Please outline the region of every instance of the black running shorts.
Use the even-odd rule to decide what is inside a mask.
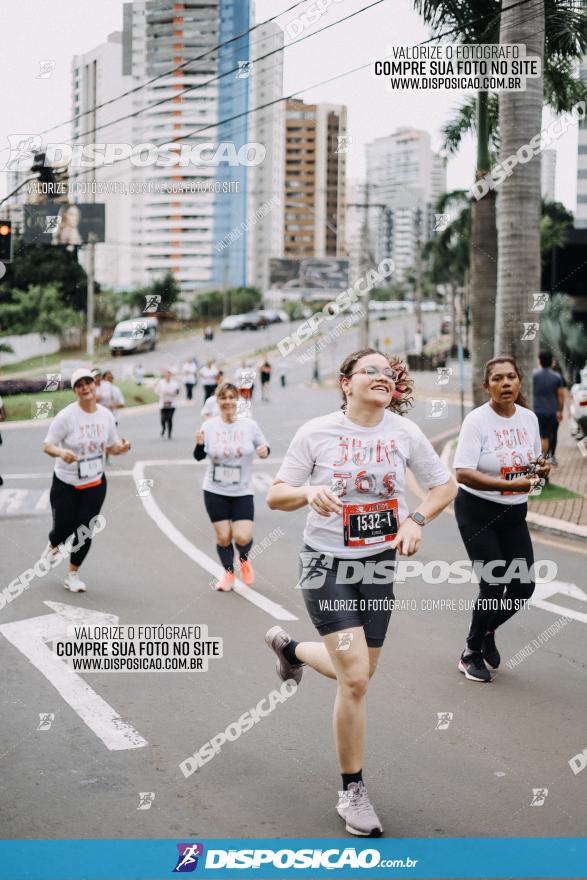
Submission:
[[[211,522],[224,521],[254,520],[254,495],[232,496],[228,496],[204,490],[204,498],[205,506]]]
[[[382,647],[385,638],[394,601],[393,584],[393,564],[397,551],[390,549],[359,560],[337,558],[326,552],[315,551],[306,545],[300,556],[298,587],[302,589],[305,604],[313,623],[321,636],[355,627],[363,627],[368,647]]]

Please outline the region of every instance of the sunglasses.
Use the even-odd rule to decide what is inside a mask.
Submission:
[[[381,376],[395,383],[399,378],[399,373],[395,370],[391,368],[385,368],[382,370],[372,365],[368,365],[357,370],[350,374],[350,377],[358,373],[364,374],[370,378],[373,378]]]

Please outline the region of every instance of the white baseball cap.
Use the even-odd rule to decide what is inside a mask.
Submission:
[[[71,388],[73,389],[78,381],[83,378],[87,378],[94,382],[94,377],[92,373],[91,369],[82,367],[74,371],[71,378]]]

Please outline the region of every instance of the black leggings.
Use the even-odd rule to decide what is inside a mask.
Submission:
[[[88,530],[91,519],[99,514],[106,496],[107,482],[104,475],[100,485],[82,489],[78,489],[62,481],[54,475],[50,493],[50,501],[53,519],[52,529],[49,534],[49,543],[54,547],[64,543],[70,536],[74,535],[74,546],[80,544],[79,549],[71,552],[70,559],[72,564],[79,567],[87,555],[91,545],[91,539],[80,535],[81,541],[77,536],[77,531],[82,525]]]
[[[506,565],[494,568],[495,578],[501,578],[513,560],[525,560],[525,570],[530,572],[534,561],[533,549],[526,521],[527,504],[502,504],[481,498],[460,488],[454,506],[459,530],[470,559],[474,562],[487,563],[502,559]],[[494,630],[515,614],[534,592],[535,583],[524,577],[511,577],[509,583],[490,583],[481,578],[479,596],[473,612],[467,643],[470,650],[480,652],[484,635]]]
[[[165,407],[160,410],[160,414],[162,431],[162,435],[164,435],[166,428],[168,433],[169,438],[171,435],[173,423],[173,417],[175,409],[174,407]]]

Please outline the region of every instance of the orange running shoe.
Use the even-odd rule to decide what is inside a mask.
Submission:
[[[235,578],[234,573],[225,571],[222,579],[213,584],[212,587],[215,591],[228,591],[232,590]]]
[[[253,568],[249,560],[244,561],[240,561],[240,573],[243,583],[248,586],[252,585],[255,579],[255,576]]]

